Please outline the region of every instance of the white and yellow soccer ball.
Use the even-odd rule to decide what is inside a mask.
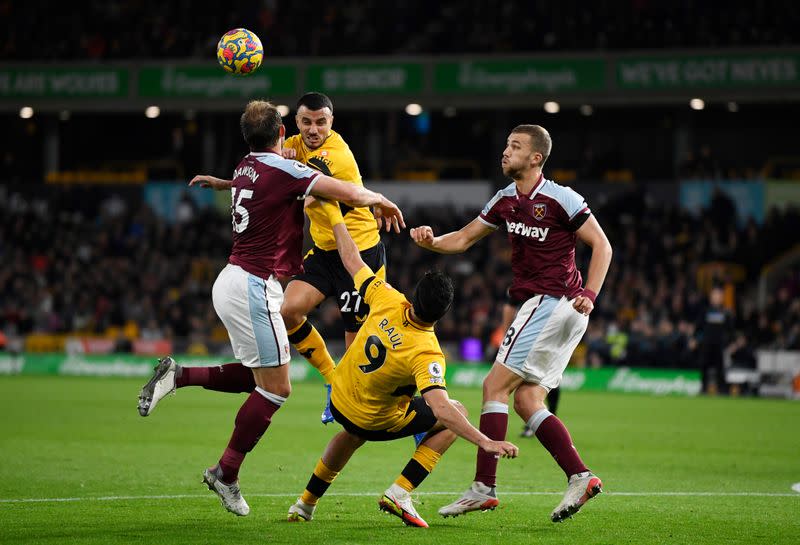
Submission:
[[[253,73],[261,66],[264,53],[262,43],[256,34],[244,28],[236,28],[225,33],[219,41],[217,49],[217,59],[219,63],[226,71],[235,75],[247,76]]]

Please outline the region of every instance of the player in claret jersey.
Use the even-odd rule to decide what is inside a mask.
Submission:
[[[228,331],[235,357],[242,362],[213,368],[181,368],[169,357],[161,360],[153,377],[139,394],[139,413],[148,416],[162,398],[178,386],[197,385],[216,390],[251,392],[236,416],[234,431],[219,463],[204,472],[204,481],[219,497],[224,507],[237,515],[247,515],[250,509],[239,491],[238,472],[246,454],[252,450],[269,426],[273,415],[287,399],[291,389],[288,370],[289,346],[286,329],[280,314],[284,291],[276,278],[300,273],[302,260],[303,200],[310,195],[341,200],[351,206],[375,206],[396,230],[403,224],[402,215],[395,205],[380,195],[359,186],[343,182],[322,174],[299,162],[281,157],[284,129],[278,109],[268,102],[254,101],[249,103],[240,120],[242,134],[251,151],[236,168],[231,181],[205,176],[196,176],[189,184],[229,185],[231,192],[233,245],[228,262],[215,281],[212,293],[214,308]],[[249,381],[242,379],[243,372],[251,375]]]
[[[510,133],[502,158],[502,170],[513,182],[494,196],[476,219],[458,231],[438,236],[427,226],[411,229],[411,236],[419,246],[441,253],[461,253],[495,230],[507,231],[512,248],[513,281],[509,291],[511,303],[520,306],[500,348],[493,366],[483,384],[483,401],[480,430],[494,440],[504,440],[507,429],[509,396],[514,393],[514,409],[558,463],[568,479],[567,490],[561,502],[551,514],[551,520],[559,522],[577,512],[586,501],[601,491],[602,482],[583,463],[564,424],[544,406],[548,391],[558,386],[569,358],[585,332],[596,295],[600,291],[610,263],[612,251],[607,238],[583,198],[574,191],[543,178],[542,169],[551,151],[552,143],[549,133],[539,125],[519,125]],[[442,516],[455,516],[476,510],[494,509],[499,503],[495,492],[497,457],[479,449],[475,478],[469,490],[457,501],[438,510]],[[575,245],[578,238],[593,249],[585,287],[575,263]]]
[[[320,419],[326,424],[334,421],[330,411],[330,386],[334,370],[334,362],[321,335],[305,316],[329,296],[337,298],[345,328],[345,347],[350,345],[370,309],[353,285],[353,281],[341,262],[331,228],[326,216],[314,207],[307,210],[314,247],[304,256],[302,271],[293,277],[286,288],[281,313],[287,328],[289,341],[322,375],[327,389],[327,403]],[[312,92],[304,94],[297,102],[296,124],[300,133],[287,139],[281,152],[283,157],[297,160],[320,172],[358,187],[363,187],[360,172],[352,152],[340,134],[332,130],[333,118],[333,104],[325,94]],[[386,257],[375,218],[368,207],[356,207],[340,203],[347,226],[360,251],[362,259],[375,271],[378,277],[385,279]],[[223,391],[250,392],[254,386],[247,371],[232,365],[226,367],[227,379]],[[230,189],[230,181],[207,177],[202,182],[202,186],[222,190]]]

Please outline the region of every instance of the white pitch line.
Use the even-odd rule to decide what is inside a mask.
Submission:
[[[46,498],[0,498],[0,503],[46,503],[96,501],[100,502],[109,501],[161,500],[208,498],[211,494],[179,494],[175,495],[140,495]],[[665,492],[603,492],[605,496],[662,497],[793,497],[800,498],[799,493],[740,492]],[[526,491],[501,491],[500,496],[560,496],[564,492]],[[327,494],[326,497],[365,497],[380,496],[380,492],[334,493]],[[251,493],[245,495],[248,497],[261,497],[272,498],[295,497],[298,493]],[[430,492],[420,493],[421,496],[440,496],[444,495],[455,496],[462,492],[446,492],[434,491]]]

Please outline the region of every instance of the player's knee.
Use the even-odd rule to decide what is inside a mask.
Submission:
[[[270,392],[271,391],[277,395],[282,397],[287,398],[291,395],[292,389],[290,382],[284,384],[272,385]]]
[[[280,312],[285,324],[288,329],[291,329],[301,324],[305,318],[305,313],[296,303],[286,300],[281,307]]]
[[[514,395],[514,410],[520,417],[526,420],[533,414],[542,409],[546,408],[544,402],[535,398],[518,395]]]
[[[459,401],[454,399],[450,399],[450,403],[464,416],[468,416],[468,411],[466,407]]]

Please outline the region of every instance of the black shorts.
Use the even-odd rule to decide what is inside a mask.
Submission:
[[[339,412],[331,402],[331,412],[337,422],[343,426],[346,431],[363,439],[370,441],[387,441],[415,435],[421,433],[427,432],[436,425],[437,419],[432,410],[420,395],[411,399],[406,415],[415,410],[416,415],[406,426],[399,430],[394,431],[382,430],[367,430],[360,427],[353,423]]]
[[[303,261],[304,272],[295,276],[292,280],[301,280],[313,286],[327,297],[336,296],[346,331],[351,332],[357,332],[369,312],[369,308],[355,288],[352,278],[344,266],[337,250],[327,251],[314,247]],[[385,248],[380,241],[377,245],[360,252],[363,261],[377,274],[386,264]]]

